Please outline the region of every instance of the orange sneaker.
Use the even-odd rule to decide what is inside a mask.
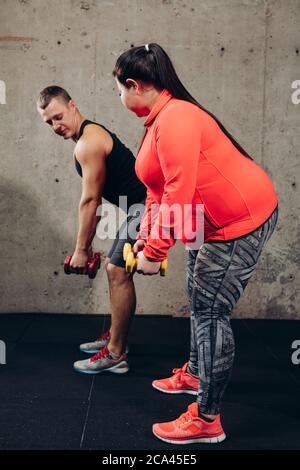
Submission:
[[[156,389],[162,392],[172,394],[178,394],[185,393],[195,395],[197,395],[199,386],[199,379],[188,372],[187,371],[188,363],[185,363],[183,367],[177,369],[173,369],[172,373],[174,374],[172,377],[164,379],[158,380],[154,380],[151,385]]]
[[[152,428],[153,434],[158,438],[168,443],[177,444],[209,443],[218,443],[223,441],[226,437],[220,421],[220,414],[216,416],[215,420],[212,422],[207,422],[198,417],[198,403],[196,402],[188,406],[188,411],[184,413],[176,420],[168,422],[154,424]]]

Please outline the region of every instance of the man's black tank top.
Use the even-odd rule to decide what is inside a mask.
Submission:
[[[103,190],[102,195],[106,200],[115,205],[119,206],[119,196],[127,196],[127,203],[128,209],[131,205],[144,201],[146,194],[146,188],[137,177],[135,171],[135,158],[132,153],[118,138],[115,134],[111,132],[102,125],[89,120],[84,120],[80,127],[78,139],[82,136],[85,127],[90,124],[98,125],[107,131],[113,139],[113,146],[110,153],[106,158],[106,179]],[[75,165],[78,173],[82,178],[82,169],[80,164],[75,157]]]

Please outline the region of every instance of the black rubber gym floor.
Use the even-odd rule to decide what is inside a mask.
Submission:
[[[188,358],[189,319],[154,316],[136,316],[133,322],[129,343],[130,349],[129,358],[130,372],[121,376],[109,373],[94,376],[79,374],[73,371],[73,362],[78,359],[89,357],[78,350],[79,343],[93,339],[106,329],[109,324],[109,317],[92,315],[2,314],[0,318],[0,339],[7,344],[6,364],[0,366],[0,449],[71,449],[126,450],[184,450],[263,449],[300,449],[300,366],[292,363],[292,342],[300,338],[300,322],[279,320],[232,320],[236,344],[236,356],[232,378],[223,402],[222,421],[227,438],[223,443],[215,445],[195,445],[177,446],[164,443],[153,436],[151,431],[152,423],[172,420],[180,415],[196,397],[189,395],[165,395],[152,388],[152,379],[170,376],[172,368],[181,366]]]

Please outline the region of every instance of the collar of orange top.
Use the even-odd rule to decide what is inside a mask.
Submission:
[[[168,102],[172,97],[172,96],[167,89],[164,89],[159,96],[148,116],[146,120],[144,122],[144,126],[148,126],[153,120],[161,110]]]

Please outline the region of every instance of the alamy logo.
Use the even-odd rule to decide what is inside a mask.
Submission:
[[[295,80],[294,83],[293,81],[291,86],[293,90],[294,89],[296,90],[292,93],[291,100],[292,98],[292,103],[297,105],[298,104],[300,103],[300,80]]]
[[[6,364],[6,345],[4,341],[0,340],[0,364]]]
[[[296,365],[300,364],[300,340],[293,341],[291,348],[297,350],[293,352],[291,359],[293,364]]]
[[[132,220],[126,226],[121,224],[120,211],[110,204],[101,204],[97,209],[96,216],[102,216],[96,231],[97,237],[101,240],[110,239],[114,239],[116,231],[119,230],[119,239],[125,239],[130,238],[135,239],[138,231],[143,234],[146,240],[150,236],[152,240],[169,240],[178,239],[185,240],[185,248],[188,250],[198,250],[203,243],[204,239],[204,204],[185,204],[181,205],[177,203],[168,204],[164,203],[154,203],[145,210],[145,205],[142,203],[132,205],[128,209],[127,202],[127,196],[119,196],[119,206],[124,212],[130,215]],[[144,214],[140,229],[138,229],[140,222],[140,216]]]
[[[0,80],[0,104],[6,104],[6,86],[4,81]]]

